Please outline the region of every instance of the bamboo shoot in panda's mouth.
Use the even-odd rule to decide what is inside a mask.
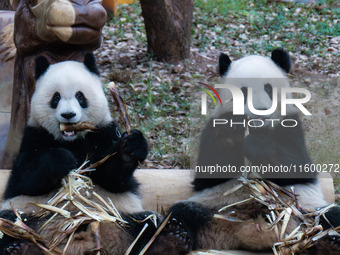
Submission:
[[[97,128],[94,124],[87,122],[79,122],[77,123],[60,123],[59,127],[61,132],[66,133],[66,134],[70,133],[82,131],[93,130],[97,129]]]

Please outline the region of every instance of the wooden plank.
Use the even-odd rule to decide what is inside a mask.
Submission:
[[[191,183],[193,179],[193,177],[190,170],[179,170],[173,169],[169,170],[141,169],[136,171],[135,175],[137,179],[141,185],[140,190],[143,197],[143,205],[145,209],[154,211],[161,212],[161,208],[167,209],[175,202],[179,200],[184,200],[188,198],[192,195],[192,187]]]
[[[331,204],[335,202],[335,193],[333,179],[330,173],[322,173],[319,177],[319,179],[324,197],[327,202],[327,203]]]
[[[3,151],[5,147],[8,134],[10,123],[10,112],[0,112],[0,156],[1,156]]]
[[[10,170],[0,170],[0,202],[2,202],[3,195],[6,187],[7,181],[9,177],[10,173]]]
[[[273,255],[273,253],[271,252],[253,252],[245,251],[237,250],[239,251],[234,250],[226,251],[220,251],[213,250],[209,251],[195,251],[190,253],[190,255]]]
[[[169,169],[165,170],[155,169],[140,169],[136,171],[135,175],[137,179],[141,184],[140,189],[143,199],[143,205],[146,210],[152,210],[160,212],[162,207],[166,210],[172,204],[177,201],[186,199],[192,195],[191,184],[193,176],[190,170]],[[334,203],[334,190],[333,181],[330,174],[327,174],[320,179],[323,189],[325,197],[329,203]],[[274,254],[270,252],[255,253],[246,251],[196,251],[189,254],[194,255],[254,255],[258,254],[265,255]],[[0,170],[0,195],[2,198],[10,172],[10,170]]]
[[[187,199],[192,195],[192,184],[193,176],[191,170],[171,169],[164,170],[158,169],[139,169],[134,173],[139,183],[141,183],[140,192],[143,198],[143,205],[146,210],[151,210],[161,212],[161,208],[168,209],[174,202]],[[328,203],[334,203],[334,189],[333,180],[330,174],[326,173],[320,180],[325,198]],[[0,170],[0,196],[2,197],[10,171],[8,170]]]

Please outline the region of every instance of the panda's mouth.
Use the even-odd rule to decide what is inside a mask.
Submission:
[[[77,131],[75,130],[74,126],[78,124],[76,123],[60,123],[60,126],[59,127],[61,132],[64,137],[71,138],[76,136],[77,135]]]
[[[76,132],[74,131],[62,131],[62,135],[66,137],[72,137],[76,136]]]

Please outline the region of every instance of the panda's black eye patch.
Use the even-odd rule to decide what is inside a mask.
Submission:
[[[78,91],[75,95],[75,96],[79,103],[82,108],[86,108],[88,107],[88,103],[86,98],[84,94],[80,91]]]
[[[268,94],[271,99],[272,99],[272,97],[273,89],[271,84],[268,83],[264,85],[264,89],[267,94]]]
[[[247,87],[242,87],[241,90],[243,92],[244,96],[244,104],[246,104],[247,96],[248,96],[248,92]]]
[[[59,92],[55,92],[52,97],[51,101],[50,102],[50,106],[54,109],[56,109],[61,98],[60,94]]]

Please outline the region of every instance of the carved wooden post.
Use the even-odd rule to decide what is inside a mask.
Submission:
[[[0,77],[0,156],[4,149],[6,142],[8,133],[11,110],[12,85],[13,81],[14,61],[16,50],[13,40],[14,22],[14,11],[0,11]]]
[[[1,0],[0,3],[0,10],[15,10],[18,5],[18,4],[20,0]]]
[[[148,0],[141,0],[142,14],[144,18],[145,27],[147,35],[148,51],[150,53],[158,60],[170,63],[174,63],[187,58],[190,56],[190,44],[193,8],[193,0],[160,0],[156,1]]]
[[[99,47],[101,43],[101,30],[106,21],[106,12],[101,4],[101,0],[21,0],[17,8],[16,7],[14,40],[17,50],[13,88],[12,110],[10,128],[5,150],[0,159],[0,168],[10,168],[13,160],[18,151],[23,133],[24,127],[28,118],[30,100],[35,88],[34,69],[34,62],[37,55],[44,55],[52,63],[68,60],[82,61],[87,51],[91,51]]]

